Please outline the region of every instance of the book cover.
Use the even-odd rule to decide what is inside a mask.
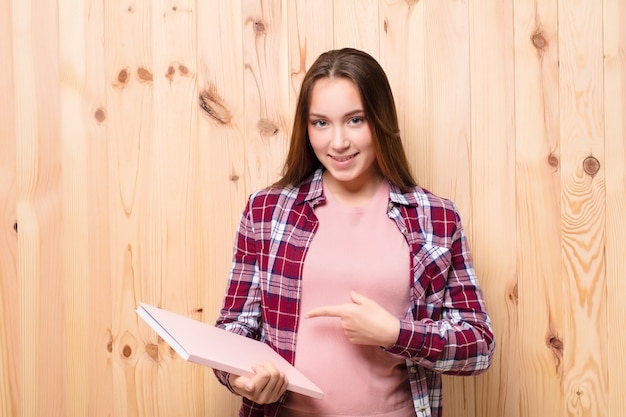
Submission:
[[[200,321],[140,302],[136,312],[155,332],[185,360],[237,375],[253,376],[252,366],[265,361],[270,361],[286,375],[289,383],[288,390],[316,398],[323,398],[323,392],[301,372],[264,343],[239,335]]]

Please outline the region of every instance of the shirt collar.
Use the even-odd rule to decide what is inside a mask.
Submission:
[[[394,204],[408,206],[419,206],[419,203],[416,191],[415,189],[407,192],[403,192],[400,188],[390,182],[390,202]]]
[[[307,202],[311,202],[314,206],[326,200],[323,194],[323,183],[322,176],[324,169],[321,167],[316,169],[310,178],[301,184],[295,203],[297,205]]]

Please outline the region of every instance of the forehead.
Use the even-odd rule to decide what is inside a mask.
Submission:
[[[314,113],[322,112],[321,113],[363,110],[362,100],[360,92],[356,84],[350,79],[341,77],[329,78],[319,78],[313,85],[310,93],[309,102],[309,112]]]

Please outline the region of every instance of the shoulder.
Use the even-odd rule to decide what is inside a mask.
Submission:
[[[289,201],[294,199],[297,194],[298,188],[290,186],[285,187],[270,186],[256,191],[251,194],[249,198],[250,203],[256,206],[272,205],[280,201]]]
[[[456,206],[452,200],[439,196],[420,186],[417,186],[407,191],[402,191],[392,186],[391,195],[391,199],[395,202],[407,207],[423,216],[431,218],[435,220],[456,220],[458,213]]]
[[[277,208],[281,207],[289,210],[292,207],[295,200],[294,196],[298,193],[291,187],[279,187],[271,186],[254,192],[249,197],[247,206],[247,210],[255,215],[264,214],[270,214]]]
[[[252,208],[256,209],[279,208],[285,210],[289,210],[295,207],[299,207],[304,206],[306,202],[313,202],[319,199],[322,195],[322,189],[321,170],[318,170],[309,178],[300,184],[296,185],[279,186],[273,185],[262,189],[255,192],[250,195],[248,204]]]
[[[395,197],[400,206],[400,211],[408,224],[410,229],[417,232],[421,236],[428,236],[427,240],[444,245],[462,229],[460,216],[454,202],[449,199],[439,196],[422,187],[417,186],[412,189],[404,192],[399,192],[400,196]]]
[[[293,211],[297,211],[302,208],[302,186],[271,186],[254,192],[250,195],[246,209],[251,217],[257,220],[266,221],[272,218],[277,218],[282,217],[283,213],[289,213]]]

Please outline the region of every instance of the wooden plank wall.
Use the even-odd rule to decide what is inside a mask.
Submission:
[[[318,53],[333,47],[360,47],[377,57],[389,75],[399,108],[404,142],[421,185],[456,201],[466,226],[497,336],[497,351],[492,368],[479,378],[445,378],[446,417],[622,417],[626,412],[625,320],[626,274],[626,3],[621,0],[19,0],[0,0],[0,417],[63,416],[235,416],[239,401],[217,383],[210,370],[181,361],[133,312],[138,302],[149,302],[211,323],[215,319],[227,278],[235,228],[248,193],[276,179],[286,150],[294,105],[304,73]]]

